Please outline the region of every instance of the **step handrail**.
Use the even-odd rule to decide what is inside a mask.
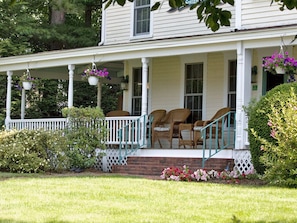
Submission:
[[[234,128],[231,128],[231,116],[234,115],[234,127],[235,125],[235,112],[233,111],[229,111],[229,112],[218,118],[214,120],[210,123],[200,129],[201,135],[203,140],[202,149],[202,154],[203,152],[202,159],[202,168],[206,167],[205,166],[205,162],[209,159],[214,156],[221,151],[231,146],[231,143],[234,143],[234,139],[236,138],[231,139],[232,136],[231,131],[234,131]],[[213,143],[212,142],[214,138],[215,143],[214,150],[212,147]],[[210,139],[210,140],[207,146],[207,140]],[[219,134],[221,134],[221,139],[219,138]],[[207,155],[206,150],[208,150],[208,154]],[[226,132],[228,134],[225,136]],[[226,143],[224,139],[225,139],[226,137]]]

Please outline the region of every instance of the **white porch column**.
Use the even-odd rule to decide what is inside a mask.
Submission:
[[[142,58],[142,90],[142,108],[141,115],[146,115],[147,113],[147,87],[148,71],[148,67],[149,59],[147,58]]]
[[[251,77],[252,55],[252,50],[248,49],[245,49],[243,43],[239,42],[237,46],[237,70],[236,105],[236,130],[235,149],[244,149],[247,144],[248,140],[248,133],[246,129],[248,128],[247,123],[247,117],[243,109],[243,106],[247,106],[250,100],[251,94]]]
[[[25,102],[26,95],[25,90],[26,89],[22,88],[21,103],[21,119],[24,119],[25,117],[25,104],[26,100]]]
[[[68,108],[73,107],[73,77],[74,73],[75,65],[70,64],[68,65],[69,75],[69,80],[68,95]]]
[[[8,125],[10,120],[11,120],[11,92],[12,78],[13,72],[11,71],[7,71],[7,87],[6,104],[6,116],[5,123],[6,129],[8,129]]]

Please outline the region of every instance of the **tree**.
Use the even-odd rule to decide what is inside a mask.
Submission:
[[[95,0],[51,0],[47,1],[41,0],[30,0],[14,1],[13,5],[11,0],[0,0],[0,56],[4,57],[41,52],[57,49],[68,49],[92,46],[96,46],[100,40],[99,34],[100,34],[101,1]],[[30,107],[26,109],[26,117],[34,118],[47,117],[55,117],[60,116],[61,108],[67,106],[67,96],[68,81],[56,80],[38,80],[35,89],[26,92]],[[20,118],[21,96],[21,91],[18,91],[16,87],[19,77],[13,76],[12,100],[11,118]],[[87,106],[91,104],[96,105],[96,99],[91,98],[97,95],[96,87],[92,89],[92,96],[88,95],[81,101],[80,96],[86,92],[83,86],[86,83],[80,82],[75,88],[75,97],[78,98],[79,106]],[[0,79],[0,115],[0,126],[4,124],[5,112],[6,92],[7,76],[1,76]],[[116,93],[113,99],[117,99]]]
[[[188,6],[190,6],[191,11],[192,10],[196,9],[197,17],[199,22],[203,21],[208,29],[209,28],[214,32],[218,30],[222,26],[230,26],[230,20],[232,15],[230,11],[221,9],[222,4],[226,4],[234,6],[234,0],[168,0],[170,7],[176,9]],[[290,10],[297,8],[297,1],[289,0],[271,0],[271,6],[274,2],[280,4],[280,10],[282,11],[286,8]],[[109,7],[112,4],[116,3],[122,6],[126,4],[126,0],[105,0],[106,4],[105,8]],[[162,6],[162,1],[157,1],[151,8],[152,11],[156,10]],[[127,0],[132,2],[135,0]]]

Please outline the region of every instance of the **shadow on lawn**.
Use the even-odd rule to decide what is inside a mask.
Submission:
[[[0,219],[0,223],[32,223],[28,221],[22,221],[10,219]],[[67,221],[63,221],[53,220],[49,220],[51,221],[46,221],[43,223],[70,223]]]
[[[289,220],[285,220],[283,219],[284,220],[268,221],[264,220],[254,221],[243,221],[239,219],[235,216],[233,214],[232,220],[231,218],[231,223],[296,223],[297,221],[297,219],[288,221]]]

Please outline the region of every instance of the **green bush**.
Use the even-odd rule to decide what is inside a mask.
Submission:
[[[249,138],[252,161],[254,167],[259,174],[263,174],[265,170],[265,165],[260,162],[260,156],[263,156],[263,151],[260,150],[261,144],[260,140],[252,134],[252,130],[256,132],[258,136],[272,143],[278,143],[270,135],[271,131],[269,126],[267,125],[268,121],[268,117],[272,112],[272,105],[277,109],[280,105],[280,101],[286,101],[290,96],[290,88],[293,88],[295,93],[297,92],[297,83],[286,83],[281,85],[280,85],[267,92],[267,94],[261,97],[261,98],[249,111],[249,116],[248,127],[249,129],[248,134]]]
[[[40,130],[19,130],[6,131],[4,130],[0,132],[0,170],[12,172],[25,173],[34,173],[52,170],[57,171],[67,168],[67,158],[64,151],[66,147],[61,132],[48,132]]]
[[[74,170],[78,170],[93,167],[95,163],[97,157],[96,148],[105,149],[106,134],[107,132],[106,128],[104,124],[104,116],[103,111],[99,108],[93,108],[89,107],[85,108],[79,108],[73,107],[71,108],[66,108],[62,110],[62,114],[68,117],[68,125],[66,130],[65,128],[65,134],[69,148],[67,154],[70,159],[70,167]]]
[[[273,140],[273,142],[264,138],[258,137],[257,132],[251,131],[254,135],[261,143],[261,150],[264,151],[262,156],[260,157],[260,161],[265,165],[266,169],[264,173],[264,179],[272,184],[293,187],[297,187],[297,132],[296,128],[297,124],[297,96],[292,87],[289,93],[289,97],[285,100],[280,96],[281,92],[277,92],[275,95],[278,100],[273,104],[271,104],[271,112],[267,115],[269,120],[268,124],[270,131],[270,136]]]

